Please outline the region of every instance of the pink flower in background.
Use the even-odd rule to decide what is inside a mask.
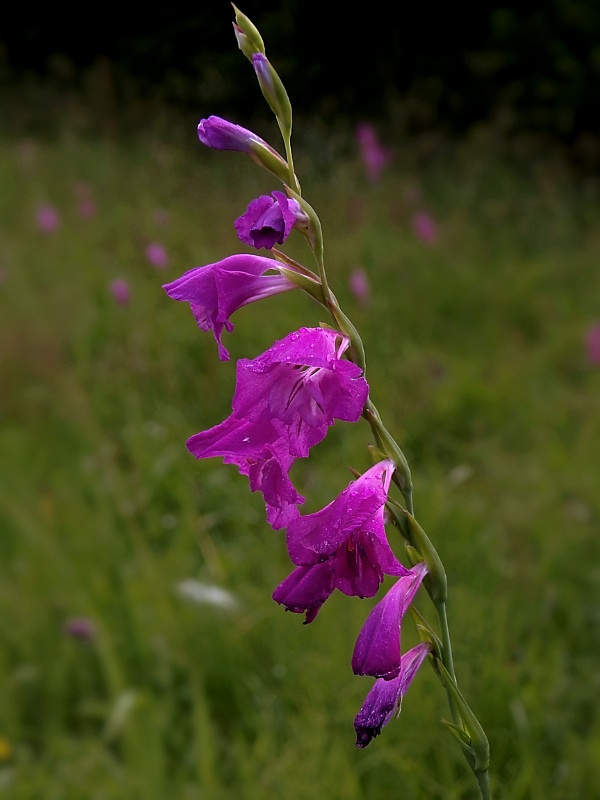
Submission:
[[[586,347],[588,360],[591,364],[600,366],[600,322],[595,322],[589,329],[586,336]]]
[[[163,245],[155,242],[153,242],[148,244],[145,250],[146,257],[149,263],[155,268],[160,269],[167,267],[169,259],[166,250]]]
[[[350,291],[360,304],[364,307],[368,304],[370,296],[370,287],[368,277],[366,272],[362,267],[357,267],[350,273],[349,284]]]
[[[421,211],[414,214],[412,220],[412,225],[415,235],[424,243],[430,245],[436,243],[438,236],[438,231],[436,222],[428,212]]]
[[[109,285],[109,289],[115,301],[122,306],[128,305],[131,299],[131,293],[129,283],[124,279],[114,279]]]
[[[90,642],[95,638],[96,630],[93,621],[85,617],[76,617],[67,620],[63,627],[63,631],[68,635],[76,639],[86,642]]]
[[[36,213],[36,222],[38,229],[43,233],[47,234],[54,233],[59,228],[60,222],[60,218],[58,210],[53,205],[46,204],[38,206]]]
[[[93,194],[92,187],[88,184],[80,181],[75,187],[75,191],[77,198],[77,211],[79,216],[84,219],[90,219],[96,216],[97,209]]]
[[[391,163],[393,156],[393,151],[381,143],[375,128],[371,123],[363,122],[358,124],[356,131],[356,140],[366,173],[368,179],[370,183],[376,183],[380,180],[382,171]]]

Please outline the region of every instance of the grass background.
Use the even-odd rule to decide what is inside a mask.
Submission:
[[[219,800],[223,798],[466,800],[477,793],[456,746],[438,721],[447,714],[442,690],[427,664],[419,673],[396,720],[364,752],[355,749],[352,721],[371,683],[350,673],[350,655],[359,630],[374,602],[333,595],[310,627],[272,602],[271,591],[290,570],[282,536],[267,528],[262,500],[232,466],[191,458],[185,438],[222,420],[230,411],[236,357],[253,357],[296,326],[319,324],[320,309],[296,291],[239,310],[227,342],[233,361],[220,364],[212,337],[198,331],[187,306],[168,299],[160,286],[190,268],[243,250],[231,225],[252,198],[278,187],[243,155],[207,151],[198,144],[193,126],[185,139],[167,142],[147,131],[134,141],[61,135],[51,142],[36,138],[0,140],[0,452],[3,466],[0,497],[0,796],[16,800]],[[373,400],[407,455],[413,471],[416,514],[445,562],[449,580],[449,611],[459,683],[490,737],[495,800],[565,800],[600,797],[599,634],[599,520],[600,368],[587,362],[584,340],[589,326],[600,317],[598,181],[569,174],[558,160],[533,153],[500,155],[490,139],[440,146],[426,157],[407,143],[377,186],[368,184],[352,147],[340,148],[317,127],[305,129],[295,161],[305,196],[322,219],[330,284],[364,339]],[[369,467],[367,425],[338,424],[292,473],[310,512],[329,502],[350,480],[349,470]],[[223,588],[236,597],[233,609],[193,601],[181,594],[181,582],[191,579]],[[423,209],[435,217],[439,239],[427,246],[414,233],[410,220]],[[349,290],[349,275],[358,265],[368,272],[371,298],[363,307]],[[61,214],[58,230],[46,235],[34,223],[39,203],[52,203]],[[67,635],[63,626],[74,617],[87,617],[96,631],[89,642]],[[158,270],[144,256],[150,241],[165,246],[170,263]],[[116,277],[130,282],[131,302],[119,307],[108,289]],[[84,220],[77,212],[82,183],[93,196],[98,213]],[[310,265],[303,240],[292,237],[283,249]],[[407,624],[405,647],[417,641]],[[418,607],[432,618],[425,595]]]

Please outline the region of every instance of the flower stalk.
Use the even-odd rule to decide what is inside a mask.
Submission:
[[[222,361],[230,357],[220,338],[234,329],[230,318],[241,306],[299,287],[328,312],[332,324],[294,330],[257,357],[238,360],[232,413],[217,426],[191,436],[186,445],[195,458],[221,457],[249,479],[250,489],[263,494],[267,521],[274,530],[284,530],[292,571],[274,590],[273,599],[289,611],[304,614],[304,624],[312,622],[334,590],[349,596],[375,597],[386,575],[397,579],[369,615],[357,639],[352,658],[353,673],[376,678],[354,722],[357,746],[364,749],[400,711],[403,697],[421,664],[428,659],[446,693],[451,720],[441,720],[458,744],[476,779],[481,800],[492,800],[488,773],[490,752],[486,734],[458,688],[447,612],[448,578],[439,553],[415,517],[411,471],[406,456],[385,425],[373,401],[366,378],[366,351],[359,333],[330,288],[325,263],[322,224],[314,208],[304,199],[294,168],[292,149],[292,107],[283,83],[265,53],[265,45],[256,26],[235,7],[234,31],[240,50],[252,64],[263,95],[277,121],[284,142],[285,160],[272,146],[251,131],[213,116],[199,121],[199,140],[210,148],[244,152],[281,181],[282,189],[252,200],[234,224],[240,240],[248,246],[270,250],[273,257],[239,254],[189,271],[163,287],[170,297],[188,303],[200,330],[212,331]],[[290,468],[324,438],[334,421],[357,422],[361,417],[368,423],[374,442],[366,446],[374,465],[362,474],[352,469],[354,480],[331,503],[315,513],[302,515],[298,509],[304,501],[289,477]],[[283,244],[294,228],[304,236],[317,268],[312,271],[274,246]],[[401,629],[410,608],[422,643],[403,654],[401,647]],[[410,568],[399,560],[387,539],[385,524],[389,521],[401,532]],[[413,603],[422,584],[436,613],[433,625]],[[392,483],[399,490],[403,503],[388,496]]]

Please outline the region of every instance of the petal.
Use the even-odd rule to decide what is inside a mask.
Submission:
[[[287,530],[287,545],[291,560],[297,565],[313,563],[333,554],[346,540],[350,535],[359,530],[381,510],[377,520],[381,529],[380,534],[387,543],[383,526],[383,510],[394,468],[393,463],[389,460],[384,460],[350,483],[335,500],[319,511],[299,518]],[[385,551],[386,560],[390,554]]]
[[[363,749],[380,733],[382,728],[395,716],[400,712],[402,700],[416,673],[431,649],[428,643],[420,643],[402,656],[400,672],[396,678],[389,680],[379,678],[368,693],[363,704],[354,721],[354,725],[357,737],[356,746]]]
[[[356,675],[368,675],[390,679],[399,675],[401,660],[401,622],[413,599],[427,571],[426,565],[419,563],[405,575],[400,577],[383,598],[372,610],[358,636],[352,658],[352,668]]]
[[[298,567],[280,583],[273,593],[273,599],[284,606],[289,611],[306,614],[305,623],[313,621],[321,606],[333,591],[333,572],[326,562],[308,567]]]

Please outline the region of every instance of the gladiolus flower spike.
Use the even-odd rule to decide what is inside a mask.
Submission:
[[[250,254],[231,255],[219,261],[190,269],[162,287],[169,297],[189,304],[198,328],[213,334],[221,362],[231,358],[222,340],[223,332],[233,332],[232,314],[247,304],[299,287],[329,314],[328,320],[287,333],[257,356],[237,360],[231,413],[219,423],[187,438],[187,449],[198,459],[220,457],[248,478],[250,491],[263,494],[267,523],[276,531],[283,530],[292,569],[273,591],[273,599],[286,610],[304,616],[304,624],[313,622],[333,591],[358,599],[375,597],[387,578],[395,580],[369,613],[357,637],[351,659],[352,673],[376,679],[354,719],[357,748],[365,748],[400,711],[404,697],[427,654],[446,693],[451,720],[444,722],[459,744],[477,781],[481,800],[492,800],[488,775],[489,748],[485,734],[459,689],[455,675],[446,609],[447,580],[439,555],[414,516],[412,479],[406,457],[386,426],[372,400],[365,375],[366,358],[360,334],[329,287],[321,222],[313,206],[304,198],[294,170],[291,141],[292,109],[286,89],[266,54],[261,34],[251,21],[236,7],[233,28],[239,49],[252,65],[259,87],[278,124],[286,158],[253,131],[213,115],[200,120],[197,130],[200,143],[214,150],[243,152],[278,179],[282,187],[252,200],[234,223],[239,240],[252,248],[272,251],[273,258]],[[372,467],[363,473],[352,468],[353,479],[330,503],[314,513],[300,514],[304,500],[290,474],[296,461],[307,458],[337,421],[356,423],[361,417],[368,423],[373,440],[366,445]],[[373,126],[363,123],[356,132],[370,182],[376,183],[394,154],[381,146]],[[412,609],[421,643],[402,653],[403,622],[422,583],[437,619],[432,625],[422,610]],[[285,243],[294,228],[302,232],[315,266],[313,271],[275,247]],[[405,538],[408,567],[400,561],[387,538],[385,526],[390,520]],[[366,271],[352,274],[351,291],[366,309],[370,284]],[[433,243],[436,233],[433,219],[422,215],[415,219],[415,231],[424,242]],[[595,328],[585,340],[591,364],[597,362]],[[388,495],[392,486],[399,490],[405,505]]]

